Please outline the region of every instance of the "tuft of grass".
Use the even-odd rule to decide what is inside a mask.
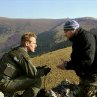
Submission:
[[[43,84],[42,86],[43,88],[45,83],[46,89],[51,89],[51,88],[56,86],[62,81],[66,79],[67,79],[73,83],[78,83],[79,81],[79,79],[75,72],[72,70],[61,70],[56,67],[58,65],[62,63],[61,59],[64,59],[62,60],[66,61],[70,60],[70,55],[72,50],[71,47],[66,47],[68,48],[61,49],[51,52],[50,52],[46,54],[44,54],[40,56],[32,58],[32,61],[35,66],[41,66],[46,65],[51,68],[51,72],[45,77],[42,77]]]

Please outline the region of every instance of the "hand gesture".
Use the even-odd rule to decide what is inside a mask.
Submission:
[[[48,68],[44,68],[44,75],[46,76],[51,70],[51,68],[47,67]]]
[[[57,68],[64,70],[66,70],[66,68],[65,68],[67,64],[68,61],[63,61],[65,60],[61,59],[62,63],[58,65],[57,64]]]

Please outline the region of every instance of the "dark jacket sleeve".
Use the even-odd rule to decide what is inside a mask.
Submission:
[[[95,47],[96,49],[95,45],[96,47],[95,40],[95,39],[93,35],[87,34],[86,35],[81,38],[83,38],[82,41],[80,41],[79,49],[81,49],[80,52],[76,53],[79,54],[75,57],[74,55],[71,59],[72,60],[67,63],[67,67],[65,68],[70,69],[72,69],[80,73],[84,73],[88,71],[94,60],[95,54]]]

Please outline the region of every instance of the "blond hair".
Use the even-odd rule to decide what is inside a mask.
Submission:
[[[34,34],[36,33],[31,32],[27,32],[23,34],[21,38],[21,45],[24,45],[26,41],[29,41],[30,43],[30,38],[32,37],[36,38],[38,37]]]

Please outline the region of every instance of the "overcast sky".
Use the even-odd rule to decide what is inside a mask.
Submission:
[[[17,18],[26,18],[30,19],[29,18],[33,19],[42,18],[50,18],[55,19],[68,18],[66,17],[71,18],[88,17],[92,17],[97,18],[97,0],[0,0],[0,17]]]

